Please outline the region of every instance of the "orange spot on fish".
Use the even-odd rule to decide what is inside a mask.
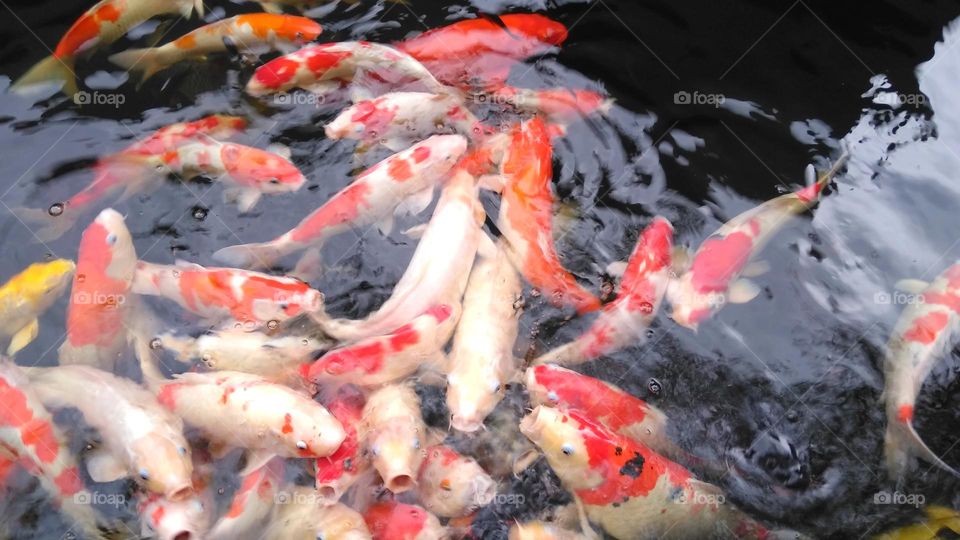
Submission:
[[[897,419],[902,423],[907,424],[911,423],[913,418],[914,412],[914,406],[906,404],[899,407]]]
[[[284,416],[284,423],[280,431],[284,434],[289,434],[293,432],[292,421],[291,414],[287,413]]]
[[[736,231],[724,237],[713,237],[706,239],[691,264],[691,282],[695,290],[700,293],[719,292],[726,291],[732,279],[743,269],[750,257],[753,247],[753,240],[747,233]]]
[[[413,177],[413,171],[409,162],[405,159],[394,159],[390,161],[388,168],[388,173],[394,181],[403,182]]]
[[[33,419],[21,427],[21,438],[25,446],[34,447],[34,452],[40,461],[47,464],[51,463],[56,459],[59,449],[59,443],[55,436],[52,426],[49,421],[38,419]]]
[[[73,466],[68,468],[63,471],[54,479],[54,483],[62,495],[67,496],[72,496],[83,489],[84,486],[77,467]]]
[[[947,325],[949,321],[948,313],[938,311],[927,314],[917,318],[913,322],[912,326],[904,333],[903,338],[907,341],[913,341],[924,344],[930,344],[937,339],[940,333]]]

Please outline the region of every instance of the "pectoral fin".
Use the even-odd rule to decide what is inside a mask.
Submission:
[[[417,215],[424,211],[429,206],[433,199],[433,187],[422,190],[407,197],[396,207],[395,214],[400,215]]]
[[[764,261],[753,261],[745,267],[741,274],[746,277],[756,277],[769,272],[770,266],[768,262]]]
[[[227,203],[233,203],[237,204],[239,210],[243,213],[249,212],[256,204],[262,195],[259,191],[252,189],[232,188],[224,191],[224,201]]]
[[[750,302],[752,300],[759,294],[761,289],[754,283],[746,279],[740,279],[733,283],[730,288],[727,297],[729,302],[737,304]]]
[[[627,265],[627,263],[623,261],[615,261],[606,266],[606,273],[611,276],[619,278],[622,277],[625,272]]]
[[[126,466],[117,458],[101,447],[88,453],[87,452],[86,463],[87,470],[94,482],[102,483],[111,482],[128,476],[129,472]]]
[[[33,320],[14,334],[7,348],[7,354],[11,356],[14,355],[33,341],[37,336],[39,332],[39,323],[37,319],[33,319]]]
[[[263,467],[276,456],[275,452],[264,450],[248,450],[246,454],[246,463],[243,469],[238,474],[243,477]]]

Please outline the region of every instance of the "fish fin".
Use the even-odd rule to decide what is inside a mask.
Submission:
[[[413,216],[418,215],[424,211],[430,204],[433,200],[434,191],[431,186],[408,196],[395,208],[395,215],[409,215]]]
[[[750,302],[760,293],[761,289],[754,283],[746,279],[739,279],[733,283],[730,287],[726,298],[732,303],[739,304]]]
[[[274,242],[259,243],[240,244],[223,248],[213,253],[213,259],[232,267],[253,269],[268,268],[273,265],[275,261],[287,253]]]
[[[275,14],[283,14],[284,12],[281,6],[275,3],[267,1],[260,1],[258,3],[266,13]]]
[[[810,186],[814,185],[816,182],[816,172],[815,168],[813,164],[808,164],[804,171],[804,177],[805,185]]]
[[[325,96],[340,89],[341,85],[339,82],[333,81],[321,81],[305,87],[305,89],[313,93],[321,96]]]
[[[10,342],[7,349],[7,353],[10,357],[14,355],[33,341],[37,336],[39,332],[39,321],[35,318],[25,326],[15,333]]]
[[[895,287],[897,290],[913,294],[917,294],[921,293],[929,287],[929,283],[921,280],[913,279],[903,279],[896,282]]]
[[[323,266],[321,254],[319,248],[314,247],[306,250],[299,260],[290,274],[292,276],[308,282],[322,275]]]
[[[73,228],[76,223],[77,212],[71,212],[66,206],[60,216],[51,216],[47,210],[31,208],[16,208],[11,211],[16,218],[25,224],[32,233],[36,242],[41,243],[49,242],[57,239]]]
[[[427,224],[421,224],[408,228],[410,229],[405,230],[403,234],[412,239],[418,239],[422,237],[427,228]]]
[[[174,266],[183,269],[202,270],[205,268],[200,265],[196,263],[179,258],[175,258],[174,262]]]
[[[277,456],[275,452],[267,450],[248,450],[246,453],[246,462],[244,468],[238,473],[242,478],[258,470],[266,465]]]
[[[404,150],[413,145],[413,141],[409,138],[403,137],[390,137],[392,138],[387,138],[380,141],[381,145],[394,152],[399,152]]]
[[[111,482],[128,476],[129,472],[127,468],[123,463],[104,448],[100,447],[91,451],[86,454],[86,467],[91,478],[94,482],[101,483]]]
[[[59,83],[62,92],[68,96],[73,97],[78,91],[74,69],[73,60],[69,58],[58,59],[52,56],[48,56],[36,64],[22,76],[11,86],[11,90],[19,94],[29,93],[31,88],[46,83]]]
[[[132,49],[113,54],[107,59],[112,63],[130,72],[135,70],[141,74],[140,85],[158,72],[168,67],[160,61],[157,52],[158,49],[150,48],[141,48],[139,49]]]
[[[289,147],[285,145],[277,143],[272,143],[267,146],[266,150],[270,152],[280,156],[287,160],[290,160],[292,155],[291,151]]]
[[[502,175],[496,174],[489,174],[487,175],[483,175],[478,178],[478,184],[480,188],[497,193],[502,193],[505,183],[505,179]]]
[[[223,198],[225,203],[235,203],[241,213],[247,213],[253,208],[260,199],[262,195],[260,191],[250,188],[226,188],[223,193]]]
[[[675,246],[671,251],[671,269],[675,275],[681,275],[690,267],[692,260],[692,255],[689,249],[683,246]]]
[[[188,6],[183,8],[184,18],[190,19],[191,12],[195,12],[198,17],[203,17],[205,12],[203,0],[193,0],[193,6]]]
[[[576,506],[581,532],[588,540],[600,540],[601,536],[598,535],[590,525],[583,502],[578,495],[573,494],[573,499]]]
[[[621,278],[624,274],[627,267],[627,262],[623,261],[614,261],[607,265],[606,269],[606,273],[611,276],[618,278]]]
[[[394,224],[394,220],[393,215],[388,214],[381,219],[375,224],[380,233],[385,236],[389,236],[389,235],[393,229]]]
[[[532,448],[522,453],[514,459],[512,467],[513,475],[518,476],[536,462],[540,457],[540,452],[537,448]]]
[[[892,479],[900,480],[905,476],[910,463],[911,457],[917,457],[934,465],[955,476],[960,478],[960,472],[942,461],[922,440],[911,423],[902,422],[894,418],[889,419],[884,441],[885,445],[885,458],[888,471]]]
[[[747,265],[740,274],[746,277],[756,277],[764,274],[770,271],[770,264],[765,261],[753,261]]]

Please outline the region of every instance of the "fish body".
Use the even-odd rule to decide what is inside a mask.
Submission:
[[[327,456],[334,452],[345,438],[345,433],[340,423],[320,404],[288,387],[272,383],[257,376],[235,372],[214,372],[210,373],[185,373],[170,381],[159,384],[158,399],[160,403],[181,417],[188,424],[199,428],[218,442],[288,458],[313,458]]]
[[[431,513],[440,517],[461,517],[469,514],[493,501],[496,491],[496,484],[474,459],[460,454],[448,446],[436,445],[428,448],[425,457],[417,476],[417,494],[422,505]]]
[[[341,503],[326,506],[318,505],[317,496],[311,487],[297,486],[286,487],[278,496],[276,510],[270,525],[262,536],[263,540],[314,540],[318,539],[329,540],[370,540],[371,536],[362,515]]]
[[[574,341],[551,350],[534,361],[538,364],[551,363],[566,365],[579,364],[622,349],[628,346],[646,341],[645,333],[655,317],[671,279],[671,259],[673,228],[665,218],[657,217],[641,234],[629,260],[622,278],[617,298],[603,307],[596,319],[584,333]]]
[[[562,267],[554,244],[553,229],[554,196],[551,188],[552,176],[552,147],[546,124],[538,117],[516,125],[511,134],[511,142],[505,152],[501,169],[505,184],[503,190],[498,225],[509,246],[508,250],[516,266],[528,281],[556,304],[574,306],[580,314],[600,308],[600,300],[582,287],[571,274]]]
[[[339,388],[336,394],[326,405],[328,409],[343,426],[347,436],[336,452],[326,457],[318,458],[315,463],[315,474],[317,495],[323,505],[332,505],[338,502],[345,492],[369,469],[370,463],[368,457],[361,452],[361,442],[358,430],[361,424],[366,400],[359,390],[348,385],[344,385]]]
[[[960,534],[960,513],[948,507],[930,505],[925,508],[926,520],[916,524],[907,526],[875,536],[872,540],[939,540],[943,538],[948,538],[950,533]]]
[[[460,305],[440,304],[429,309],[422,315],[385,335],[366,338],[349,345],[329,351],[313,363],[303,369],[304,377],[317,384],[348,383],[366,387],[377,386],[400,380],[416,372],[422,365],[435,362],[452,334],[460,315]]]
[[[960,261],[948,268],[921,291],[917,291],[921,300],[910,304],[905,308],[894,328],[888,344],[884,365],[886,416],[885,456],[888,471],[892,477],[899,479],[907,470],[912,456],[917,456],[950,472],[959,474],[945,463],[923,443],[912,424],[916,400],[925,379],[936,364],[953,344],[960,326]]]
[[[319,24],[308,18],[278,14],[257,13],[234,16],[208,24],[162,46],[142,49],[134,49],[115,54],[110,57],[111,62],[128,70],[136,70],[142,73],[144,81],[157,72],[183,61],[193,59],[202,59],[211,54],[229,51],[228,45],[243,53],[258,53],[276,49],[290,51],[316,39],[322,30]]]
[[[48,309],[62,294],[70,283],[76,267],[75,262],[65,259],[57,259],[46,263],[35,263],[13,277],[0,288],[0,338],[9,339],[7,354],[14,354],[32,342],[40,330],[38,317]]]
[[[187,498],[175,501],[170,500],[159,494],[150,492],[143,492],[139,497],[137,508],[140,518],[143,531],[142,536],[146,538],[155,538],[159,540],[189,540],[203,538],[209,527],[209,502],[199,494],[194,494]]]
[[[381,230],[390,231],[394,212],[403,211],[419,213],[432,201],[434,186],[442,180],[466,150],[467,140],[458,135],[438,135],[429,138],[370,167],[318,209],[306,217],[293,229],[268,242],[232,246],[215,252],[213,257],[232,266],[248,268],[261,268],[269,266],[280,257],[311,247],[318,249],[328,238],[344,232],[378,223]]]
[[[72,95],[77,92],[76,77],[74,70],[75,61],[78,56],[95,48],[113,43],[134,27],[147,20],[157,16],[178,14],[187,19],[195,9],[198,15],[203,15],[203,4],[201,0],[101,0],[81,15],[65,33],[50,56],[41,61],[15,82],[12,88],[16,91],[25,91],[35,85],[51,81],[60,82],[66,94]]]
[[[589,536],[562,528],[553,524],[540,521],[531,521],[533,522],[515,523],[510,529],[508,536],[508,540],[588,540]]]
[[[219,320],[231,318],[243,323],[265,324],[271,321],[282,322],[305,313],[312,313],[322,310],[323,295],[304,282],[294,278],[274,276],[245,270],[225,268],[206,268],[198,265],[186,263],[173,266],[154,264],[140,261],[137,265],[132,291],[138,294],[160,296],[172,300],[183,308],[204,318]]]
[[[546,89],[528,89],[505,85],[491,93],[490,100],[496,103],[508,104],[520,111],[542,115],[553,123],[565,124],[582,119],[595,113],[605,114],[612,106],[612,100],[597,92],[583,89],[568,89],[564,88]]]
[[[95,481],[105,482],[128,476],[135,478],[141,485],[174,501],[188,498],[192,492],[192,465],[189,446],[183,434],[183,421],[160,405],[152,393],[134,382],[95,368],[83,365],[67,365],[53,368],[35,368],[28,373],[38,397],[50,408],[77,408],[83,415],[86,423],[97,430],[103,441],[103,452],[94,460],[88,458],[87,467]]]
[[[424,458],[423,451],[425,444],[426,427],[421,416],[419,399],[411,386],[406,384],[394,384],[382,388],[369,395],[362,414],[361,430],[364,446],[372,457],[372,463],[382,478],[386,487],[395,494],[413,489],[416,485],[416,475]]]
[[[517,338],[521,311],[522,289],[520,279],[502,247],[498,246],[493,256],[480,256],[471,271],[464,298],[462,315],[454,336],[453,345],[448,359],[447,374],[448,385],[446,399],[451,415],[451,426],[459,431],[476,432],[483,424],[484,420],[502,399],[505,385],[515,374],[518,368],[513,352],[514,343]]]
[[[265,525],[273,509],[283,480],[284,470],[283,460],[274,459],[244,476],[238,489],[234,495],[227,511],[214,525],[204,538],[211,540],[255,540],[259,538],[258,532]]]
[[[372,535],[373,540],[440,540],[449,538],[449,534],[441,525],[437,518],[421,507],[397,502],[383,502],[374,504],[367,508],[363,515],[365,521]]]
[[[73,279],[70,301],[67,309],[66,338],[59,350],[60,364],[84,364],[110,371],[126,346],[127,338],[125,323],[133,299],[130,295],[137,259],[131,236],[122,216],[113,209],[105,209],[83,232],[78,250],[77,268]]]

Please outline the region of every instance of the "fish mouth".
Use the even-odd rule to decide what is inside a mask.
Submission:
[[[520,431],[533,442],[536,443],[540,440],[539,436],[542,431],[543,425],[545,421],[543,417],[544,413],[544,407],[538,405],[535,409],[521,420],[519,426]]]
[[[466,433],[472,433],[478,431],[483,425],[483,419],[475,412],[468,414],[454,414],[451,416],[450,423],[451,427],[458,431]]]
[[[319,498],[325,502],[334,503],[340,499],[341,494],[338,488],[331,484],[325,484],[316,486]]]
[[[165,496],[172,501],[181,501],[186,499],[193,494],[193,486],[189,484],[185,484],[168,490]]]
[[[180,531],[171,536],[171,540],[193,540],[194,536],[193,536],[192,532],[184,530],[185,531]]]
[[[401,493],[412,489],[417,485],[412,475],[408,473],[389,474],[389,478],[383,480],[385,485],[392,493]]]

